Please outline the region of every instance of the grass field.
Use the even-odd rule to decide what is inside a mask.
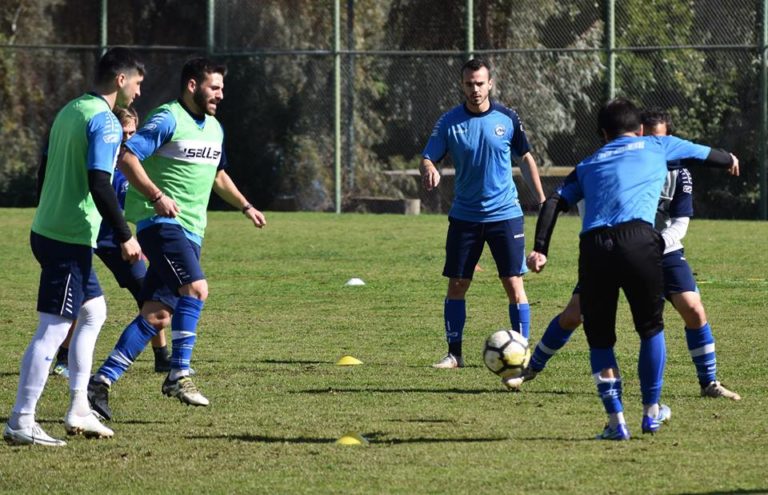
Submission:
[[[701,398],[678,315],[667,310],[668,363],[663,400],[673,408],[672,422],[655,436],[640,436],[640,401],[636,370],[638,341],[622,298],[617,354],[625,375],[625,407],[633,439],[628,442],[599,442],[591,439],[602,429],[604,416],[590,376],[586,343],[581,332],[521,394],[508,393],[482,365],[480,355],[485,336],[508,325],[506,300],[487,252],[469,295],[465,348],[468,367],[462,370],[432,370],[429,365],[444,354],[442,317],[445,217],[268,213],[269,226],[261,232],[249,227],[239,213],[212,213],[202,259],[212,293],[203,312],[194,362],[199,386],[212,403],[210,408],[189,408],[159,394],[163,376],[153,373],[151,352],[144,353],[126,376],[112,388],[115,439],[96,442],[74,437],[64,449],[0,446],[0,492],[41,493],[366,493],[685,494],[768,493],[768,430],[766,389],[768,342],[766,223],[694,220],[689,233],[687,256],[695,269],[717,340],[720,378],[745,397],[740,403]],[[32,210],[0,210],[0,422],[4,423],[14,401],[20,359],[38,320],[34,308],[39,270],[27,245]],[[534,341],[569,298],[576,275],[577,218],[567,217],[557,227],[547,271],[526,277]],[[97,344],[95,363],[102,361],[135,311],[132,301],[98,265],[111,312]],[[64,437],[62,418],[69,401],[66,380],[52,376],[38,407],[38,420],[51,435]],[[357,431],[371,441],[362,448],[334,444],[347,431]],[[338,367],[335,360],[348,353],[364,361],[362,366]],[[344,287],[351,276],[365,279],[364,287]],[[536,219],[527,218],[529,235]]]

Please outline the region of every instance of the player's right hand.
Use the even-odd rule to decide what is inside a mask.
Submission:
[[[164,217],[175,218],[181,211],[175,200],[165,195],[164,195],[153,204],[154,209],[156,214]]]
[[[135,237],[131,237],[131,238],[124,242],[120,244],[122,259],[128,262],[134,263],[141,259],[142,253],[141,248],[138,242]]]
[[[435,166],[426,166],[422,173],[422,180],[423,186],[425,190],[430,191],[438,186],[440,179],[440,175]]]
[[[528,256],[526,260],[526,264],[529,269],[535,273],[540,273],[544,268],[547,262],[547,258],[544,254],[534,251],[532,251]]]
[[[735,155],[731,154],[732,160],[732,164],[730,168],[728,169],[728,173],[733,176],[739,176],[740,174],[739,161],[738,159]]]

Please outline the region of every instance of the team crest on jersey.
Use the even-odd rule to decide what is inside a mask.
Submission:
[[[495,126],[494,132],[496,136],[501,137],[505,134],[506,130],[505,126],[499,124]]]

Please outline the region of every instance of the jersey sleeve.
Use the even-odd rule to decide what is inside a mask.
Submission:
[[[150,156],[158,149],[170,140],[176,128],[176,122],[174,117],[170,111],[165,110],[157,113],[147,120],[141,128],[125,144],[126,148],[140,160],[143,160]]]
[[[583,192],[578,181],[577,170],[573,170],[565,179],[558,189],[557,192],[571,207],[577,204],[583,197]]]
[[[666,156],[667,163],[668,162],[690,158],[705,160],[709,155],[711,148],[707,146],[701,145],[672,136],[662,136],[657,138],[659,139]]]
[[[122,139],[122,129],[116,117],[110,112],[102,112],[92,117],[86,127],[86,133],[88,145],[87,158],[87,170],[97,170],[106,172],[112,174]]]
[[[513,152],[516,156],[521,157],[530,151],[530,146],[523,125],[522,121],[516,112],[511,112],[510,116],[513,124],[513,132],[510,144]]]
[[[219,171],[228,169],[229,166],[225,150],[224,149],[222,145],[222,151],[219,164],[217,168],[217,172]]]
[[[443,115],[436,123],[425,147],[422,154],[423,158],[431,161],[435,163],[439,162],[445,155],[447,151],[446,128],[446,115]]]
[[[675,191],[669,207],[669,218],[693,217],[693,183],[691,175],[687,169],[682,168],[677,175]]]

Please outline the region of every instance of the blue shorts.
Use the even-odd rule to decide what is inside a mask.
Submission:
[[[146,265],[143,259],[133,263],[123,260],[120,248],[97,247],[94,252],[101,259],[104,264],[112,273],[119,286],[128,289],[131,293],[139,306],[141,308],[141,301],[140,296],[143,280],[147,272]]]
[[[664,292],[667,299],[673,294],[685,292],[698,292],[698,288],[695,281],[692,271],[684,255],[684,250],[680,249],[663,255],[662,260],[662,267],[664,278]]]
[[[449,217],[449,226],[446,243],[446,259],[443,275],[450,278],[472,279],[478,261],[487,242],[497,266],[499,277],[519,276],[527,272],[525,261],[525,242],[523,216],[512,219],[485,223],[464,221]]]
[[[41,271],[37,304],[37,311],[61,316],[68,319],[76,319],[80,309],[84,302],[102,295],[103,293],[92,267],[92,259],[93,249],[89,246],[62,242],[31,232],[30,237],[30,244],[34,255],[41,267]]]
[[[137,234],[137,238],[145,255],[149,261],[149,265],[140,295],[141,301],[158,301],[174,309],[179,297],[178,289],[182,286],[205,278],[200,265],[200,246],[189,240],[180,225],[168,223],[158,223],[140,230]]]

